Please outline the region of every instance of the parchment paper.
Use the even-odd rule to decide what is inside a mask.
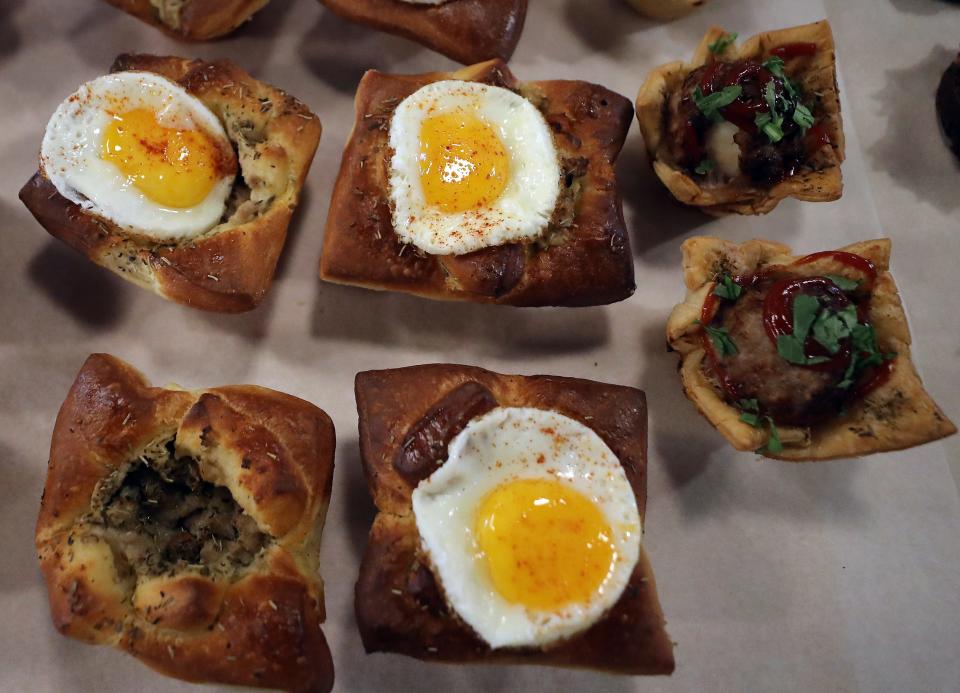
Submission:
[[[848,144],[844,198],[831,204],[785,202],[769,217],[712,220],[674,205],[649,171],[635,124],[618,166],[636,262],[638,290],[631,299],[605,308],[528,310],[441,303],[322,284],[316,271],[329,195],[352,119],[352,93],[365,68],[410,72],[451,68],[453,63],[411,43],[342,22],[311,0],[276,0],[233,37],[215,44],[180,44],[98,1],[6,0],[0,10],[0,191],[2,226],[0,285],[0,538],[0,688],[4,691],[186,691],[193,687],[155,674],[127,655],[60,637],[53,629],[31,541],[54,416],[78,368],[91,351],[108,351],[135,364],[155,382],[199,386],[250,382],[289,392],[321,405],[334,419],[339,440],[334,488],[322,554],[329,620],[325,626],[341,691],[848,691],[958,691],[960,686],[960,500],[946,461],[958,450],[951,442],[868,459],[794,466],[733,452],[685,399],[678,383],[675,355],[665,353],[663,329],[670,307],[682,297],[679,244],[687,236],[706,232],[739,241],[761,235],[809,252],[886,234],[894,238],[893,270],[914,320],[930,334],[915,333],[919,363],[938,374],[928,385],[955,420],[960,413],[954,370],[944,363],[958,355],[955,310],[911,299],[956,295],[949,272],[960,252],[960,239],[941,230],[920,240],[907,225],[881,229],[869,183],[885,165],[915,166],[922,181],[927,160],[946,161],[928,118],[911,125],[911,108],[929,117],[933,94],[904,85],[904,93],[887,93],[903,130],[894,133],[935,153],[921,158],[905,149],[862,157],[851,109],[870,124],[877,102],[844,103]],[[651,412],[647,543],[678,660],[673,678],[633,679],[541,668],[430,665],[393,655],[364,655],[353,617],[353,587],[372,513],[359,465],[352,382],[355,371],[445,360],[474,364],[504,372],[561,374],[639,386],[646,390]],[[255,312],[239,316],[206,314],[166,302],[96,267],[45,234],[15,197],[33,170],[45,122],[58,103],[80,83],[104,73],[117,53],[128,50],[235,59],[258,76],[300,97],[321,116],[325,132],[270,295]],[[526,30],[511,67],[521,79],[574,78],[598,81],[632,98],[650,67],[689,56],[706,27],[716,22],[746,35],[825,17],[820,0],[716,0],[698,14],[665,26],[643,20],[615,0],[532,0]],[[872,13],[925,14],[923,27],[958,19],[937,0],[850,0],[830,3],[858,51],[851,59],[864,74],[898,43],[870,41]],[[925,55],[923,32],[908,22],[883,30]],[[914,173],[895,169],[878,184],[896,200]],[[932,224],[926,204],[897,218]],[[953,204],[949,185],[940,197],[940,212]],[[839,39],[841,71],[850,49]]]

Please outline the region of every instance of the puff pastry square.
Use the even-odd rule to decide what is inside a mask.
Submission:
[[[360,82],[356,98],[356,122],[342,159],[329,210],[320,269],[323,280],[377,289],[402,291],[431,298],[465,300],[525,306],[579,306],[612,303],[631,296],[635,288],[632,257],[613,166],[628,130],[633,108],[627,99],[602,87],[579,81],[518,82],[502,61],[489,61],[451,73],[441,72],[404,76],[368,71]],[[565,177],[561,200],[567,200],[573,213],[556,214],[548,232],[550,243],[498,245],[463,255],[427,255],[403,244],[393,229],[389,199],[389,126],[393,109],[401,100],[428,83],[448,79],[476,81],[517,90],[539,107],[551,127]]]
[[[671,155],[666,120],[670,95],[680,89],[688,75],[715,58],[709,47],[730,33],[714,26],[707,32],[689,63],[678,61],[659,66],[649,74],[637,97],[636,113],[649,158],[656,174],[678,201],[715,215],[731,213],[746,214],[766,214],[787,197],[808,201],[833,201],[842,196],[841,164],[846,156],[836,72],[835,44],[829,23],[825,20],[812,24],[757,34],[739,45],[729,44],[716,59],[728,61],[751,58],[765,59],[775,48],[800,43],[814,44],[816,52],[811,56],[789,60],[785,68],[788,75],[805,93],[816,96],[815,115],[829,144],[823,151],[824,163],[815,170],[801,170],[770,186],[757,185],[741,177],[729,182],[707,183],[690,175]]]
[[[256,386],[228,386],[199,391],[151,387],[137,370],[112,356],[97,353],[86,360],[60,410],[53,433],[48,473],[36,531],[36,543],[55,627],[66,636],[127,651],[160,672],[181,679],[322,693],[333,687],[333,664],[320,624],[324,618],[323,585],[318,572],[320,536],[331,490],[335,444],[333,423],[321,409],[294,397]]]
[[[331,11],[349,20],[410,39],[463,64],[471,64],[495,58],[509,60],[521,36],[527,10],[528,0],[447,0],[431,3],[419,3],[402,0],[319,0]]]
[[[240,170],[222,222],[202,235],[176,243],[164,243],[126,231],[68,201],[40,171],[20,190],[20,199],[47,231],[90,259],[131,282],[176,302],[209,311],[238,312],[255,308],[270,287],[289,224],[321,135],[320,121],[304,104],[282,91],[257,80],[229,60],[209,62],[173,57],[126,54],[117,57],[110,72],[129,70],[155,72],[179,84],[216,113],[237,152]]]
[[[259,10],[267,4],[270,0],[105,0],[110,4],[178,38],[190,40],[204,40],[216,38],[228,34],[247,21]]]
[[[484,405],[529,407],[555,410],[593,429],[619,458],[631,485],[642,519],[646,500],[646,406],[644,393],[636,389],[570,378],[547,376],[508,376],[469,366],[439,364],[358,373],[355,385],[358,409],[362,464],[377,511],[356,588],[356,617],[367,652],[393,652],[430,661],[540,664],[595,669],[624,674],[669,674],[674,670],[673,647],[667,635],[652,571],[642,547],[637,565],[621,598],[605,616],[590,628],[547,649],[525,648],[491,649],[443,603],[431,568],[423,556],[410,498],[418,480],[430,470],[404,467],[403,472],[394,464],[412,429],[429,416],[432,429],[450,437]]]
[[[878,271],[869,302],[867,317],[874,328],[879,351],[895,355],[889,377],[867,393],[849,401],[837,415],[810,427],[778,427],[783,449],[778,455],[768,451],[769,433],[765,428],[756,428],[741,420],[741,411],[729,403],[713,376],[703,347],[701,317],[703,306],[721,272],[745,277],[772,267],[787,265],[795,276],[822,276],[824,272],[841,272],[838,264],[826,261],[792,264],[804,256],[793,256],[788,246],[767,240],[753,240],[738,244],[711,237],[693,237],[682,245],[686,299],[674,308],[667,323],[667,344],[681,355],[680,375],[685,393],[701,413],[737,450],[757,451],[768,457],[792,461],[814,461],[851,457],[903,449],[939,439],[957,432],[955,427],[926,392],[910,356],[911,335],[898,291],[889,269],[891,246],[889,239],[863,241],[836,249],[868,259]]]

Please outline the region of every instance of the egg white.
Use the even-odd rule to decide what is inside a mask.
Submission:
[[[156,113],[159,123],[167,127],[206,132],[221,148],[231,146],[219,118],[200,101],[177,84],[155,73],[127,71],[103,76],[81,85],[77,91],[61,103],[47,125],[41,148],[40,162],[43,172],[61,195],[85,209],[126,229],[160,240],[175,240],[195,236],[218,224],[233,185],[233,175],[220,178],[202,202],[190,208],[167,208],[153,201],[129,182],[117,166],[101,158],[103,134],[112,119],[107,110],[122,102],[125,111],[143,107]]]
[[[501,407],[471,421],[449,443],[447,460],[414,490],[412,497],[414,515],[422,543],[450,606],[493,648],[517,646],[543,646],[587,629],[617,602],[630,579],[640,553],[641,523],[633,490],[617,457],[594,431],[577,421],[554,411],[529,408]],[[612,545],[617,555],[614,566],[594,597],[586,603],[570,603],[555,611],[532,610],[503,598],[495,588],[475,534],[475,515],[485,497],[501,484],[518,479],[548,479],[565,483],[590,499],[603,514],[612,531]]]
[[[528,100],[507,89],[475,82],[445,80],[427,84],[403,100],[396,108],[390,123],[389,144],[393,152],[390,162],[389,183],[394,229],[402,241],[434,255],[462,254],[505,243],[535,240],[543,234],[554,211],[560,191],[560,164],[550,129],[539,110]],[[451,214],[427,204],[421,183],[419,163],[421,126],[425,118],[458,110],[472,113],[493,128],[505,148],[509,161],[509,179],[501,196],[488,207]]]

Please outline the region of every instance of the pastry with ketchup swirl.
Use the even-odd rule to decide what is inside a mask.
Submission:
[[[759,34],[737,46],[737,35],[715,27],[705,35],[691,63],[673,62],[651,72],[637,97],[637,117],[655,173],[678,200],[713,214],[762,214],[770,211],[787,196],[809,201],[831,201],[842,195],[841,164],[844,158],[844,141],[836,76],[834,44],[829,23],[824,22]]]
[[[910,332],[895,284],[889,272],[890,240],[863,241],[837,250],[792,257],[786,245],[757,239],[739,245],[712,237],[694,237],[683,243],[683,268],[688,297],[674,308],[667,325],[668,345],[681,354],[681,378],[685,392],[705,417],[739,450],[754,450],[768,457],[796,461],[821,460],[903,449],[945,437],[957,431],[926,392],[910,358]]]

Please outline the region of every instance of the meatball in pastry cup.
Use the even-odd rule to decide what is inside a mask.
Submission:
[[[679,201],[713,214],[765,214],[787,196],[807,201],[832,201],[842,195],[841,163],[844,159],[844,140],[837,83],[833,36],[827,20],[812,24],[758,34],[737,46],[736,36],[716,27],[709,30],[689,63],[677,61],[654,69],[641,88],[636,103],[637,116],[650,161],[657,176]]]
[[[708,420],[738,450],[754,450],[768,457],[794,461],[815,461],[903,449],[951,435],[957,430],[925,391],[910,356],[911,335],[889,266],[891,241],[884,239],[860,242],[835,250],[794,257],[784,244],[755,239],[739,245],[712,237],[694,237],[683,243],[683,271],[688,296],[672,310],[667,326],[667,344],[681,355],[680,375],[685,393]]]
[[[48,124],[41,149],[40,170],[21,188],[20,199],[50,234],[119,276],[170,300],[205,310],[237,313],[255,308],[268,290],[321,133],[320,121],[301,101],[254,78],[232,62],[127,54],[117,57],[109,74],[87,83],[62,103]]]
[[[333,662],[320,625],[324,617],[323,583],[318,574],[320,538],[331,491],[335,443],[333,424],[322,410],[296,397],[254,386],[227,386],[198,391],[151,387],[137,370],[113,356],[95,353],[84,363],[58,415],[52,438],[48,472],[36,530],[36,545],[47,586],[53,623],[61,633],[90,643],[110,645],[130,653],[161,673],[190,681],[263,687],[314,693],[329,691],[333,682]]]

